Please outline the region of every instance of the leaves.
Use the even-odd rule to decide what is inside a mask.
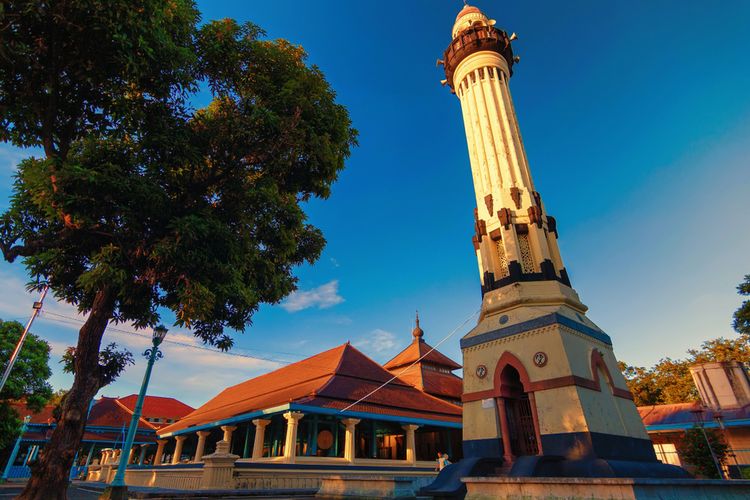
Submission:
[[[750,337],[750,299],[743,301],[740,307],[733,313],[733,326],[734,330],[743,335]],[[743,296],[750,296],[750,274],[744,276],[744,281],[738,285],[737,289],[739,294]]]
[[[720,475],[713,457],[722,465],[726,463],[729,448],[720,431],[715,429],[702,429],[697,425],[686,431],[683,439],[678,442],[678,449],[681,457],[685,459],[692,467],[697,475],[704,478],[715,479],[720,479]]]
[[[27,408],[31,411],[40,411],[52,396],[52,389],[46,380],[52,375],[48,364],[49,360],[50,346],[42,339],[30,332],[26,337],[23,348],[19,353],[9,378],[0,394],[0,450],[14,439],[21,424],[20,417],[10,405],[11,401],[24,401]],[[0,360],[4,361],[1,369],[3,370],[24,330],[24,325],[15,321],[0,321]]]
[[[704,341],[699,349],[688,349],[688,358],[675,360],[670,358],[663,358],[651,368],[629,366],[621,361],[620,368],[626,379],[629,388],[634,396],[634,400],[637,406],[680,403],[700,400],[698,393],[689,370],[689,366],[700,363],[730,361],[750,362],[750,341],[746,336],[736,339],[721,338]]]
[[[126,349],[118,350],[116,343],[110,343],[99,351],[98,373],[98,377],[100,381],[100,387],[104,387],[114,381],[125,369],[129,365],[134,365],[134,359],[132,353]],[[75,347],[68,347],[62,357],[63,372],[75,374],[76,358],[77,353]],[[60,399],[64,400],[64,397]]]

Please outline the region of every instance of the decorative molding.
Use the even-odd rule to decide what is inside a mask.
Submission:
[[[551,216],[546,216],[547,220],[548,230],[553,233],[554,233],[556,239],[560,238],[559,237],[558,233],[556,220],[555,218]]]
[[[517,209],[521,209],[521,191],[517,186],[516,188],[515,186],[510,188],[510,193],[511,197],[515,204]]]
[[[489,233],[489,237],[494,241],[498,241],[502,240],[502,230],[498,228],[494,230]]]
[[[507,231],[512,223],[512,211],[507,208],[503,208],[498,211],[497,215],[500,222]]]
[[[470,347],[485,343],[486,342],[516,335],[532,330],[538,329],[542,327],[557,324],[567,327],[610,346],[612,343],[610,337],[605,333],[577,322],[557,312],[536,318],[513,325],[494,330],[468,338],[461,339],[460,344],[461,348]]]
[[[484,197],[484,199],[489,215],[493,213],[493,198],[492,194],[489,194]]]

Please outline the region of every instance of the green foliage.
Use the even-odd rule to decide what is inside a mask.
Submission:
[[[57,2],[41,2],[30,0],[8,0],[0,8],[0,111],[0,139],[21,146],[43,146],[48,157],[66,158],[70,143],[86,136],[124,128],[136,130],[145,117],[143,106],[150,100],[176,98],[181,91],[192,88],[195,57],[192,47],[193,28],[199,17],[192,2],[179,0],[164,2],[157,0],[125,0]]]
[[[314,197],[326,198],[357,138],[348,115],[318,68],[307,65],[303,49],[283,40],[267,41],[258,27],[229,19],[197,26],[198,15],[192,0],[78,0],[74,2],[7,1],[0,9],[0,140],[22,146],[43,146],[44,157],[27,157],[18,167],[9,208],[0,218],[0,249],[8,262],[21,257],[34,282],[48,282],[56,298],[72,303],[89,316],[80,331],[77,346],[66,354],[66,367],[75,374],[75,382],[63,402],[56,430],[22,498],[63,498],[69,469],[83,433],[81,416],[99,388],[112,381],[133,358],[111,345],[100,350],[102,337],[109,322],[132,322],[136,328],[155,327],[165,308],[206,343],[228,350],[234,342],[225,329],[245,330],[261,303],[278,303],[296,288],[295,266],[316,261],[326,243],[319,229],[307,223],[303,204]],[[200,87],[212,91],[212,101],[205,109],[191,109],[189,100]]]
[[[740,307],[734,312],[733,319],[733,326],[734,330],[743,335],[750,337],[750,299],[743,301]],[[744,281],[737,286],[738,293],[743,296],[750,296],[750,274],[744,276]]]
[[[675,360],[666,357],[650,368],[630,366],[625,363],[620,362],[620,368],[626,379],[629,389],[633,393],[635,403],[639,406],[680,403],[700,400],[698,393],[689,371],[689,366],[698,363],[729,361],[735,360],[742,362],[750,362],[750,340],[747,336],[734,339],[720,338],[704,341],[699,349],[689,349],[687,358]]]
[[[0,395],[0,449],[10,444],[16,437],[20,428],[22,415],[18,415],[9,403],[13,401],[25,401],[27,408],[31,411],[40,411],[52,396],[52,389],[46,380],[52,375],[48,364],[50,348],[46,342],[32,333],[29,333],[21,350],[7,382]],[[23,332],[24,326],[16,321],[0,321],[0,359],[5,363],[10,357],[18,340]],[[0,369],[5,370],[5,364]]]
[[[707,429],[703,430],[697,425],[686,431],[684,437],[678,444],[678,448],[680,455],[689,464],[693,467],[695,474],[705,478],[720,479],[720,476],[711,453],[713,450],[713,455],[721,466],[726,463],[728,451],[728,446],[722,436],[721,432],[715,429]]]
[[[118,350],[116,343],[110,343],[99,352],[99,370],[102,386],[107,385],[115,380],[125,369],[129,365],[134,365],[134,359],[132,353],[126,350]],[[76,360],[76,348],[72,347],[68,347],[62,357],[60,362],[64,365],[63,371],[67,373],[71,373],[75,374]],[[67,394],[65,391],[60,397],[59,405],[62,405]]]
[[[12,3],[3,16],[32,34],[18,34],[8,48],[12,63],[39,58],[39,67],[11,78],[15,65],[0,61],[0,105],[13,111],[4,116],[5,138],[23,145],[54,143],[43,158],[29,158],[20,163],[10,207],[0,222],[0,243],[8,261],[21,255],[33,278],[48,281],[57,297],[77,305],[82,312],[91,311],[97,294],[108,289],[114,296],[113,320],[133,322],[139,329],[159,323],[161,307],[173,310],[179,326],[189,327],[205,342],[227,350],[233,343],[225,328],[244,330],[261,303],[277,303],[296,288],[293,267],[318,259],[325,241],[320,231],[307,223],[301,203],[313,197],[327,198],[356,137],[345,108],[335,103],[335,95],[318,68],[305,65],[305,51],[283,40],[265,41],[259,28],[227,19],[195,27],[197,16],[191,2],[90,2],[52,16],[53,7],[34,7],[35,2]],[[184,101],[202,81],[215,93],[210,106],[193,112]],[[75,67],[76,84],[39,88],[46,72]],[[60,37],[71,50],[64,61],[50,51],[38,54],[32,46],[33,34],[41,35],[44,48]],[[37,21],[65,27],[53,35],[36,25]],[[50,125],[37,126],[48,112],[57,117]],[[87,39],[76,27],[88,26],[95,41]],[[51,87],[56,99],[46,97]]]

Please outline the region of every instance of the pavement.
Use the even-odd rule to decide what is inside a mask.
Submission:
[[[159,488],[137,487],[129,487],[130,498],[162,500],[175,499],[205,500],[218,498],[227,499],[244,499],[248,498],[286,500],[305,500],[315,498],[315,490],[228,490],[179,490]],[[108,485],[103,483],[75,481],[69,485],[67,495],[68,500],[96,500]],[[14,482],[0,484],[0,500],[15,498],[24,489],[25,481]]]
[[[71,484],[68,489],[67,496],[68,500],[97,500],[101,492],[99,491],[93,491],[82,488],[79,484]],[[23,482],[9,482],[4,484],[0,484],[0,500],[12,499],[19,495],[25,486],[25,481]]]

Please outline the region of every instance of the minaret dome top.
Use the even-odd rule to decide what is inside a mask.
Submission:
[[[457,16],[452,31],[452,38],[455,38],[458,33],[463,30],[478,24],[482,26],[491,26],[495,24],[495,20],[490,20],[479,8],[466,4]]]

